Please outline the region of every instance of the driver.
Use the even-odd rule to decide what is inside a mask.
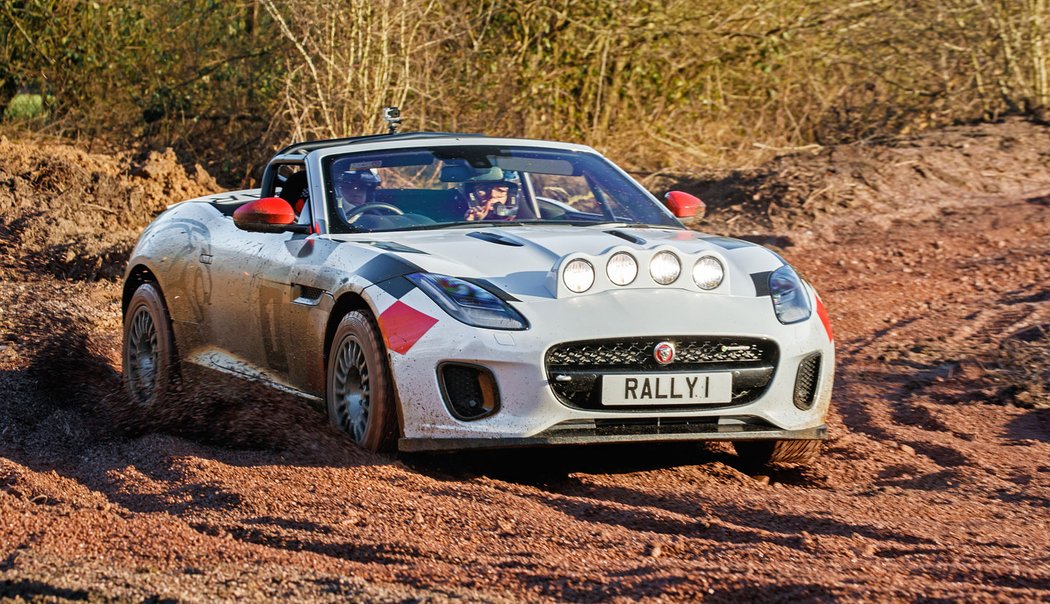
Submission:
[[[336,181],[336,191],[343,209],[346,212],[372,201],[374,197],[374,193],[381,183],[378,173],[373,169],[367,170],[349,170],[340,174]]]
[[[376,202],[376,190],[380,187],[382,180],[376,169],[351,169],[336,175],[335,186],[337,201],[343,220],[355,228],[365,231],[396,229],[423,224],[434,223],[429,218],[416,214],[406,214],[396,207],[386,203]]]
[[[505,221],[514,220],[518,212],[517,191],[517,184],[506,180],[499,181],[487,181],[472,183],[467,193],[469,204],[469,208],[464,218],[468,221],[477,221],[481,220],[494,221]]]

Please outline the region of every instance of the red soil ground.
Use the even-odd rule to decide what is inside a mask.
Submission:
[[[803,599],[1033,601],[1050,598],[1050,129],[1022,122],[954,129],[890,145],[838,148],[782,160],[763,172],[692,176],[686,184],[706,195],[713,213],[699,228],[741,234],[773,243],[820,289],[833,320],[839,363],[828,444],[814,468],[747,469],[724,445],[618,446],[394,458],[364,454],[330,431],[322,417],[288,402],[237,398],[218,411],[191,407],[166,431],[148,429],[121,415],[119,282],[112,280],[138,229],[163,205],[212,187],[158,154],[145,169],[122,158],[88,155],[65,146],[0,143],[0,471],[0,598],[92,601],[302,598],[317,600],[632,600],[640,598],[723,601]]]

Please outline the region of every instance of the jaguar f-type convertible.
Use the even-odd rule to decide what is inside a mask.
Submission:
[[[414,451],[621,442],[728,440],[751,462],[811,462],[819,451],[832,390],[835,351],[828,317],[814,288],[773,251],[746,241],[696,232],[678,220],[692,218],[703,202],[676,190],[660,201],[595,149],[575,144],[442,133],[403,133],[301,143],[284,148],[267,164],[259,188],[211,195],[174,204],[146,227],[129,259],[123,292],[124,332],[123,372],[130,397],[141,406],[163,405],[179,391],[173,384],[202,368],[298,396],[325,411],[333,424],[365,449]]]

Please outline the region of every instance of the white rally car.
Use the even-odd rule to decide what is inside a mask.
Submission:
[[[254,381],[299,396],[326,410],[332,423],[366,449],[410,451],[636,441],[730,440],[749,461],[810,462],[818,452],[833,384],[834,351],[829,320],[814,289],[775,253],[753,243],[686,230],[677,218],[694,215],[700,200],[682,192],[669,192],[664,205],[594,149],[574,144],[441,133],[405,133],[303,143],[284,148],[268,163],[259,189],[212,195],[173,205],[146,228],[130,258],[124,284],[124,376],[131,398],[145,406],[164,405],[174,382],[201,368]]]

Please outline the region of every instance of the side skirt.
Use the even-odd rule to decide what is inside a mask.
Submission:
[[[194,366],[199,371],[206,371],[209,377],[215,375],[226,378],[249,382],[254,385],[260,385],[286,395],[301,399],[320,412],[325,413],[326,407],[324,399],[305,392],[283,382],[275,377],[272,373],[261,370],[246,361],[218,350],[211,349],[196,352],[187,357],[183,357],[184,369],[188,365]]]

